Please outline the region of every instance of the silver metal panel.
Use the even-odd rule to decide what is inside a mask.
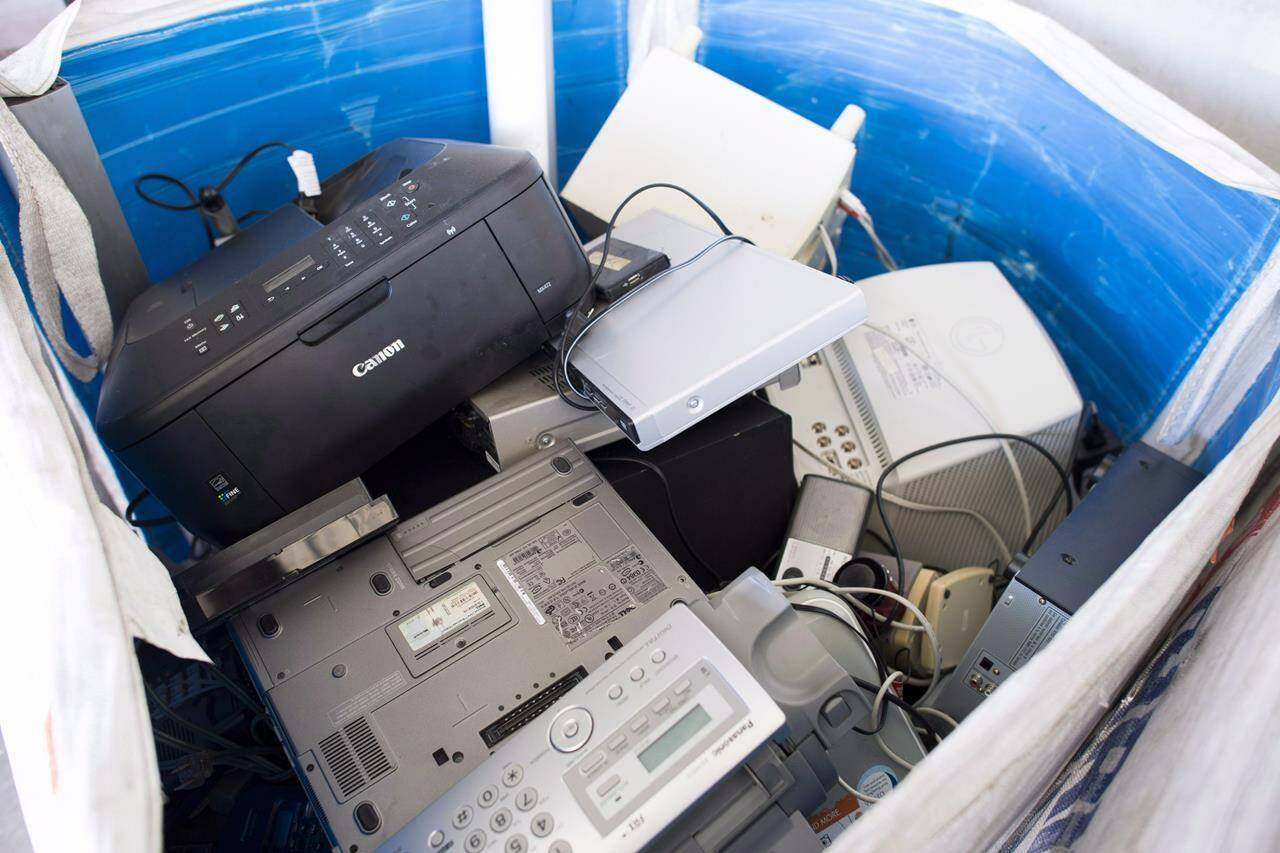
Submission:
[[[343,485],[239,542],[212,555],[175,576],[175,583],[192,595],[208,619],[216,618],[279,586],[298,573],[314,567],[388,528],[399,518],[388,497],[371,498],[361,481],[357,479]]]
[[[546,716],[512,738],[470,776],[438,800],[380,849],[394,853],[441,849],[528,851],[534,853],[564,849],[638,851],[782,727],[785,715],[740,662],[687,607],[673,607],[609,662],[557,703]]]
[[[587,333],[570,357],[571,365],[634,425],[633,441],[642,449],[652,448],[761,385],[868,319],[865,301],[859,287],[745,243],[731,242],[718,246],[689,267],[674,271],[623,299]],[[675,267],[712,243],[717,236],[652,209],[617,227],[615,234],[627,242],[664,251]]]
[[[496,470],[502,470],[526,458],[538,450],[562,446],[570,440],[585,452],[623,437],[621,431],[603,414],[575,409],[561,400],[555,390],[552,375],[555,369],[553,359],[538,354],[472,397],[460,419],[465,441],[483,454]]]
[[[601,665],[676,602],[700,602],[702,593],[578,450],[571,447],[538,455],[341,556],[237,614],[231,627],[315,804],[341,849],[371,850],[483,762],[502,741]],[[357,824],[354,811],[366,801],[379,815],[379,828],[367,834]]]
[[[1015,579],[1008,586],[962,660],[930,704],[961,721],[1002,683],[1028,661],[1032,655],[1052,639],[1070,616]]]
[[[544,451],[508,470],[500,477],[492,478],[401,524],[390,535],[416,581],[453,563],[498,538],[523,527],[555,507],[604,483],[604,479],[579,449],[571,444],[556,451]],[[553,466],[566,463],[569,467],[562,469]]]

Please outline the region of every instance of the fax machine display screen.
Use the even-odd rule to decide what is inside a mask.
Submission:
[[[420,610],[399,623],[398,627],[410,647],[415,653],[430,645],[472,619],[489,611],[492,605],[478,582],[472,581],[431,602]]]
[[[646,770],[651,772],[673,754],[709,723],[711,719],[708,713],[701,705],[697,705],[655,741],[639,753],[637,757]]]

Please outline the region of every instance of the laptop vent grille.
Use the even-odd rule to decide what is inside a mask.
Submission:
[[[318,745],[332,780],[338,790],[340,798],[344,800],[393,770],[394,767],[366,718],[360,717],[323,739]]]

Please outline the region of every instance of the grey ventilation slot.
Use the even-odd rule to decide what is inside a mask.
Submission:
[[[318,745],[331,780],[337,790],[339,801],[343,801],[390,772],[395,768],[366,717],[360,717],[323,739]]]
[[[882,470],[890,464],[889,455],[885,446],[882,433],[850,354],[843,340],[838,340],[831,345],[845,386],[856,409],[856,415],[863,425],[872,448]]]
[[[373,781],[390,772],[393,768],[386,754],[369,725],[366,719],[362,717],[347,725],[344,730],[350,740],[357,756],[370,780]]]
[[[554,365],[540,365],[530,369],[529,374],[543,385],[549,390],[554,390]]]

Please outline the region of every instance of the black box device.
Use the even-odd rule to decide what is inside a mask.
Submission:
[[[565,311],[587,286],[587,261],[561,208],[533,157],[524,151],[460,142],[402,139],[387,143],[325,180],[314,215],[295,204],[284,205],[193,265],[137,297],[128,311],[106,373],[95,425],[104,441],[184,526],[215,544],[226,545],[258,529],[357,475],[432,421],[521,362],[560,329]]]
[[[944,682],[932,705],[960,721],[1054,637],[1065,624],[1202,480],[1204,475],[1145,444],[1135,443],[1126,449],[1075,510],[1048,537],[1009,583],[953,674]]]

